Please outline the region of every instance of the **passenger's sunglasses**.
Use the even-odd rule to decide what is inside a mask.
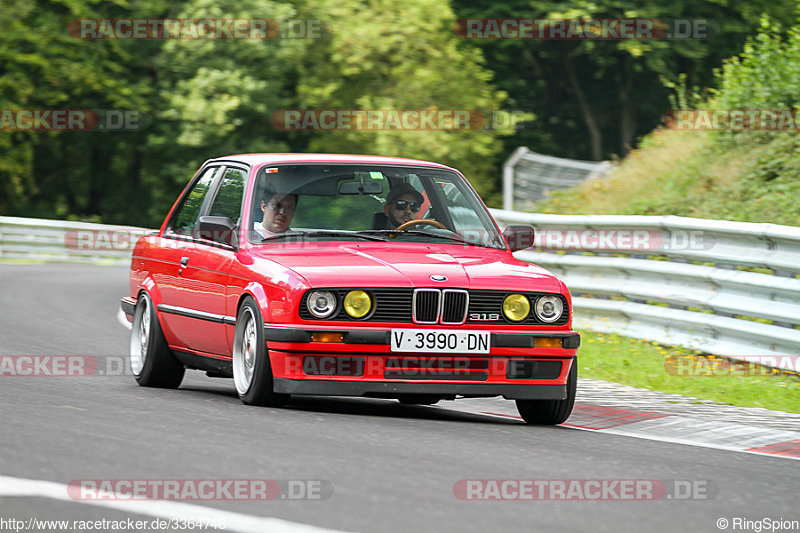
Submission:
[[[401,201],[397,201],[393,203],[399,211],[404,211],[409,206],[412,212],[417,212],[421,209],[421,204],[416,202]]]

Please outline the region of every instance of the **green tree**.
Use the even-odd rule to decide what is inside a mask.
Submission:
[[[478,110],[487,121],[503,102],[504,94],[493,89],[491,71],[485,66],[480,52],[457,38],[451,30],[456,17],[444,0],[411,0],[400,3],[390,0],[322,0],[306,10],[307,15],[326,21],[326,36],[311,49],[302,62],[298,87],[298,101],[301,107],[319,109],[407,109]],[[488,129],[473,130],[381,131],[339,131],[319,132],[309,138],[309,148],[314,151],[375,154],[435,160],[460,168],[485,198],[495,192],[499,173],[493,162],[501,147],[499,140],[501,132]]]
[[[537,150],[571,157],[598,159],[625,154],[641,135],[658,126],[669,107],[669,86],[684,76],[689,87],[711,87],[714,82],[713,71],[725,58],[739,53],[748,35],[756,32],[762,12],[766,12],[785,25],[790,25],[797,15],[797,0],[777,0],[768,4],[755,0],[722,4],[714,0],[647,1],[641,0],[578,0],[567,3],[518,0],[499,4],[486,0],[454,0],[454,9],[460,18],[493,17],[555,19],[594,18],[703,19],[709,21],[711,31],[709,39],[598,41],[470,41],[473,45],[482,49],[495,74],[496,87],[508,93],[507,108],[533,112],[539,119],[506,140],[505,154],[522,144]]]

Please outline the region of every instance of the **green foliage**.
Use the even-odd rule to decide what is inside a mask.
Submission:
[[[768,5],[752,0],[722,6],[717,0],[683,0],[658,6],[646,0],[574,0],[568,3],[512,1],[501,4],[484,0],[442,0],[318,0],[139,0],[5,0],[0,8],[0,109],[109,109],[138,111],[149,125],[138,132],[96,132],[0,131],[0,214],[157,226],[200,163],[210,157],[240,152],[311,151],[396,155],[444,162],[462,170],[490,205],[499,202],[500,164],[517,145],[569,157],[589,158],[599,143],[603,158],[623,151],[659,122],[668,106],[669,87],[710,86],[712,68],[740,50],[746,37],[760,25],[764,11],[784,26],[796,17],[797,0],[776,0]],[[718,34],[709,40],[639,41],[464,41],[453,33],[453,22],[460,17],[527,17],[548,18],[593,17],[708,18],[718,22]],[[81,18],[168,18],[224,17],[321,20],[325,31],[322,39],[222,40],[80,40],[67,34],[68,21]],[[522,130],[285,132],[274,129],[269,119],[277,110],[301,108],[478,110],[487,118],[496,110],[524,112],[530,120]],[[765,29],[738,59],[722,66],[718,106],[797,106],[800,91],[797,30],[782,42],[777,30]],[[725,188],[757,205],[785,205],[781,198],[759,193],[760,182],[787,196],[795,189],[789,177],[796,169],[790,153],[792,142],[770,134],[734,143],[778,143],[756,154],[768,159],[758,169],[742,164],[747,184]],[[684,175],[670,178],[676,192],[692,189]],[[688,209],[677,193],[667,201],[668,208]],[[597,139],[589,142],[588,123],[596,123]],[[643,202],[642,210],[658,210],[657,201]],[[729,136],[720,135],[716,143],[730,142]],[[588,105],[578,105],[581,91]],[[699,163],[693,170],[706,172]]]
[[[719,89],[715,93],[714,104],[724,108],[773,109],[800,108],[800,25],[792,27],[784,37],[777,27],[773,25],[765,18],[755,38],[749,39],[740,55],[726,60],[718,74]]]
[[[156,227],[192,174],[208,157],[247,152],[360,152],[438,160],[462,168],[482,193],[490,196],[496,188],[497,174],[492,162],[500,157],[496,131],[448,132],[285,132],[274,129],[269,118],[280,109],[313,108],[359,109],[384,108],[498,109],[503,96],[491,87],[491,72],[484,66],[480,52],[464,45],[450,31],[453,15],[445,0],[400,4],[389,2],[368,6],[359,1],[311,3],[264,0],[183,0],[173,4],[162,0],[97,2],[93,0],[7,0],[0,11],[0,109],[126,109],[139,111],[152,124],[144,130],[132,132],[0,132],[0,213],[53,218],[73,217]],[[323,39],[104,41],[79,40],[67,34],[67,22],[77,18],[224,18],[319,19],[329,31]]]
[[[504,96],[492,89],[490,72],[485,68],[479,50],[463,45],[451,30],[454,16],[446,2],[377,0],[367,5],[360,1],[323,0],[314,4],[313,16],[332,21],[325,39],[315,45],[303,62],[298,89],[300,107],[328,109],[413,109],[476,110],[486,117],[499,108]],[[452,131],[442,130],[421,131],[335,131],[314,137],[309,144],[311,151],[355,153],[412,157],[440,162],[460,168],[484,197],[496,193],[497,169],[491,159],[501,150],[497,132],[489,130]]]
[[[593,158],[592,141],[588,120],[596,123],[601,159],[625,154],[644,135],[660,124],[669,106],[670,86],[675,86],[683,78],[685,87],[711,87],[715,82],[713,71],[726,58],[739,53],[747,38],[758,29],[763,12],[787,26],[797,18],[797,0],[722,2],[715,0],[686,0],[654,2],[650,0],[574,0],[569,2],[512,0],[500,3],[490,0],[454,0],[453,5],[458,17],[470,18],[493,17],[531,17],[543,19],[590,18],[596,19],[631,18],[707,20],[710,38],[691,39],[576,41],[502,40],[469,41],[482,49],[495,74],[496,86],[507,93],[506,109],[533,112],[538,119],[505,140],[505,156],[519,146],[526,146],[537,152],[581,159]],[[585,93],[586,108],[579,104],[577,90]],[[570,64],[575,75],[574,84],[568,74]]]
[[[719,131],[705,132],[659,130],[653,133],[606,180],[587,183],[575,188],[558,192],[537,207],[542,212],[565,213],[674,215],[784,224],[800,226],[800,136],[797,131]],[[710,99],[699,106],[712,109],[800,109],[800,25],[783,34],[765,21],[757,35],[747,43],[741,55],[726,61],[719,73],[719,88]]]

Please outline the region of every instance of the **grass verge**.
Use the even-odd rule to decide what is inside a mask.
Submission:
[[[582,343],[578,352],[579,376],[604,380],[666,393],[679,394],[732,405],[763,408],[796,413],[800,413],[800,374],[781,372],[754,365],[736,364],[718,357],[702,355],[699,351],[679,347],[663,346],[649,341],[633,339],[614,334],[581,331]]]

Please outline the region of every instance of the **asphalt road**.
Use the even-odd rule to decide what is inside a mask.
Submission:
[[[451,411],[443,407],[403,406],[391,400],[301,398],[282,409],[247,407],[237,399],[232,380],[208,378],[201,372],[190,372],[179,390],[139,388],[130,375],[95,375],[87,377],[0,377],[0,475],[64,483],[80,479],[324,479],[333,492],[323,500],[223,501],[201,502],[203,506],[347,531],[718,531],[717,519],[798,519],[797,491],[800,486],[800,463],[795,461],[561,428],[538,428],[507,420]],[[0,264],[0,355],[89,355],[102,360],[126,355],[129,333],[117,322],[118,298],[127,293],[127,269],[123,267]],[[454,496],[453,485],[463,479],[611,479],[702,480],[719,490],[711,499],[635,501],[463,501]],[[0,499],[0,518],[121,519],[132,513],[46,498],[13,496]]]

